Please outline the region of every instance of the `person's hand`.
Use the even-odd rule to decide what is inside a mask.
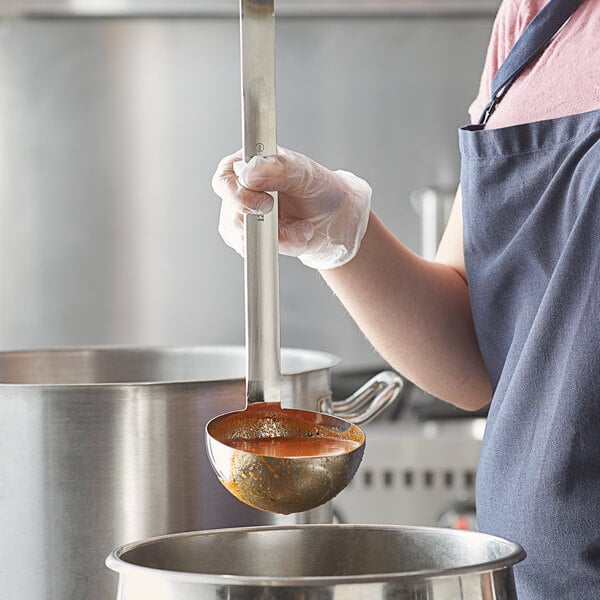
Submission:
[[[279,207],[279,251],[283,254],[298,257],[307,266],[319,269],[331,269],[345,264],[356,255],[368,223],[371,199],[371,188],[365,181],[346,171],[330,171],[304,155],[279,147],[277,156],[254,157],[246,164],[240,151],[221,160],[213,177],[213,189],[222,199],[219,232],[227,244],[243,256],[244,240],[243,214],[248,213],[269,213],[273,207],[273,198],[267,191],[277,191]]]

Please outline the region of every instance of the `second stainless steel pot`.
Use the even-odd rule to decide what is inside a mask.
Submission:
[[[516,600],[512,566],[526,556],[520,546],[503,539],[479,533],[435,528],[364,525],[304,525],[300,526],[248,528],[186,533],[132,543],[118,549],[107,558],[107,565],[120,573],[119,600],[341,600]]]
[[[246,507],[227,492],[217,480],[206,458],[204,431],[207,422],[217,415],[244,407],[245,348],[241,347],[199,347],[195,348],[98,348],[0,353],[0,588],[3,597],[24,600],[106,600],[116,593],[116,578],[103,566],[104,557],[116,546],[138,538],[190,530],[283,523],[326,522],[331,521],[331,506],[285,518]],[[308,410],[330,410],[330,369],[339,362],[336,357],[318,352],[284,349],[282,359],[284,403]],[[340,410],[357,421],[376,413],[400,387],[398,376],[383,373],[383,382],[373,384],[369,392],[341,405]]]

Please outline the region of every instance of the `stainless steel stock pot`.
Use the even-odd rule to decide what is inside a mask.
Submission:
[[[194,348],[85,348],[42,351],[0,352],[0,587],[3,597],[24,600],[106,600],[115,596],[117,577],[104,567],[104,558],[114,547],[132,540],[182,531],[286,523],[331,522],[331,505],[285,518],[246,507],[221,486],[209,465],[205,449],[205,424],[216,415],[245,407],[245,349],[241,347],[198,347]],[[282,358],[284,404],[310,410],[334,411],[330,401],[330,369],[340,361],[332,355],[305,350],[283,349]],[[397,375],[385,371],[380,378],[334,410],[357,422],[369,418],[391,400],[402,384]]]
[[[512,566],[524,558],[524,552],[518,545],[499,538],[474,532],[435,528],[361,525],[295,525],[297,526],[246,528],[178,534],[132,543],[118,549],[107,558],[107,565],[120,573],[118,600],[360,600],[514,600],[516,596]]]

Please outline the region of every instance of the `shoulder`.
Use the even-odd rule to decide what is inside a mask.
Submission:
[[[469,108],[469,112],[472,122],[476,122],[479,116],[490,99],[492,84],[495,75],[515,44],[537,13],[547,4],[549,0],[502,0],[496,15],[493,25],[477,96]],[[589,0],[584,4],[593,5],[597,0]]]
[[[476,122],[483,109],[489,100],[493,78],[499,67],[503,63],[514,44],[524,30],[531,19],[527,17],[533,10],[532,3],[542,0],[502,0],[494,20],[486,55],[478,93],[469,110],[471,121]]]
[[[492,60],[497,68],[501,65],[516,42],[536,15],[548,4],[549,0],[502,0],[494,22],[488,53],[488,64]],[[565,27],[566,30],[575,31],[579,29],[578,25],[585,23],[586,34],[596,37],[600,32],[599,6],[597,0],[585,0]]]
[[[600,85],[596,84],[600,78],[600,0],[584,0],[576,11],[540,54],[521,74],[488,123],[489,128],[501,127],[595,110],[600,108]],[[469,110],[472,121],[476,121],[490,98],[493,78],[514,45],[536,14],[547,4],[549,0],[504,0],[499,9],[495,22],[482,76],[478,95]]]
[[[497,54],[496,58],[499,66],[504,61],[511,49],[527,27],[536,14],[541,10],[548,0],[503,0],[499,8],[493,27],[490,43],[490,51],[494,50]]]

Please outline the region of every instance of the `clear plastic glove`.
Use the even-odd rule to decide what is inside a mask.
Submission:
[[[244,242],[243,214],[248,213],[269,213],[273,207],[273,197],[266,191],[277,191],[279,206],[279,249],[282,254],[298,257],[307,266],[318,269],[332,269],[349,262],[357,253],[368,223],[371,199],[371,188],[365,181],[346,171],[330,171],[304,155],[279,147],[277,156],[254,157],[246,164],[242,159],[241,151],[224,158],[219,164],[213,178],[213,189],[222,199],[219,233],[227,244],[243,256]]]

